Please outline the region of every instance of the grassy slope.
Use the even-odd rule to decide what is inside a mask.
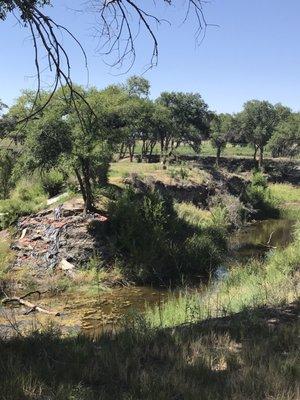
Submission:
[[[148,321],[153,326],[170,326],[202,320],[206,318],[221,316],[240,311],[247,307],[257,307],[265,304],[272,305],[277,305],[283,302],[291,302],[298,298],[299,294],[300,241],[300,188],[286,184],[271,184],[270,191],[282,208],[282,215],[299,222],[295,230],[295,242],[283,250],[270,249],[269,256],[266,261],[250,260],[246,267],[237,266],[231,269],[226,279],[205,289],[202,293],[191,294],[183,292],[177,297],[172,296],[164,305],[148,310]],[[192,223],[197,219],[201,221],[209,221],[210,215],[194,206],[186,204],[176,205],[180,215]]]

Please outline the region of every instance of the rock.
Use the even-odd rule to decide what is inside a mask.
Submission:
[[[24,228],[22,231],[22,233],[20,239],[21,240],[25,237],[27,230],[27,228]]]
[[[58,268],[64,271],[71,271],[75,269],[75,266],[69,262],[65,259],[62,259],[58,265]]]

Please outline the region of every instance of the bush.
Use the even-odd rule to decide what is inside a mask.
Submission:
[[[31,182],[28,180],[20,180],[13,192],[11,193],[11,197],[8,199],[0,202],[0,214],[1,212],[0,227],[5,228],[10,225],[17,221],[19,217],[30,214],[35,212],[43,206],[45,202],[46,198],[45,194],[40,184],[33,181]]]
[[[56,169],[52,169],[49,171],[41,174],[41,183],[44,190],[49,196],[49,197],[53,197],[61,193],[64,187],[65,179],[62,173]]]
[[[235,228],[241,227],[246,216],[246,211],[245,207],[242,203],[237,197],[227,194],[219,194],[211,198],[209,203],[211,210],[213,223],[218,226],[222,226],[226,227],[231,226]]]
[[[279,213],[277,206],[278,205],[275,199],[272,195],[270,190],[269,190],[266,177],[260,172],[255,172],[253,175],[252,182],[248,187],[246,191],[244,202],[249,204],[253,209],[256,218],[278,217]]]
[[[190,278],[206,274],[220,262],[220,255],[227,246],[223,234],[216,235],[211,228],[203,228],[192,226],[179,218],[174,210],[172,202],[167,198],[162,197],[158,192],[154,191],[141,195],[129,187],[118,200],[109,206],[108,239],[113,248],[113,253],[124,260],[123,272],[130,279],[137,281],[156,283],[168,283],[181,280],[182,277]]]

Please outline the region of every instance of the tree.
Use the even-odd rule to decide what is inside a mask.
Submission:
[[[89,102],[96,112],[92,111],[85,101],[78,99],[74,102],[70,101],[71,92],[66,88],[62,88],[55,93],[51,107],[45,109],[40,119],[33,121],[30,132],[27,136],[24,145],[24,152],[20,162],[24,169],[32,171],[36,169],[48,170],[56,166],[63,165],[65,170],[71,170],[76,175],[84,201],[86,211],[91,211],[95,208],[93,187],[103,181],[103,172],[107,175],[109,163],[118,138],[113,134],[118,130],[120,123],[116,116],[114,107],[111,107],[110,98],[107,91],[99,91],[93,88],[87,91],[77,86],[76,91],[80,92],[82,97]]]
[[[150,82],[146,79],[142,77],[135,75],[127,79],[125,86],[125,90],[128,92],[129,96],[136,96],[140,98],[148,98],[150,93]]]
[[[221,152],[226,146],[227,143],[232,135],[233,123],[233,117],[229,114],[224,114],[222,113],[218,115],[214,115],[210,126],[211,134],[210,136],[212,145],[216,148],[216,164],[219,165],[219,163]]]
[[[294,157],[300,154],[300,113],[296,113],[291,115],[285,120],[280,122],[276,128],[274,133],[268,144],[271,151],[273,157],[283,156],[290,157]]]
[[[171,155],[175,149],[182,143],[189,144],[196,152],[199,151],[202,139],[207,138],[209,133],[209,126],[212,115],[208,109],[208,105],[203,100],[199,93],[167,92],[163,92],[157,100],[158,104],[168,109],[173,132],[171,137],[167,136],[167,140],[161,146],[161,153],[165,155],[167,151]]]
[[[16,160],[16,155],[14,151],[10,149],[1,149],[0,152],[0,198],[2,199],[6,199],[9,195],[10,190],[12,187],[12,174],[13,170]]]
[[[261,168],[263,164],[263,156],[265,147],[271,137],[278,122],[278,115],[275,107],[267,101],[251,100],[244,104],[243,110],[241,114],[241,127],[243,135],[246,141],[254,146],[255,151],[254,155],[255,159],[257,151],[259,151],[259,167]]]
[[[137,76],[133,76],[128,79],[123,87],[123,92],[127,96],[123,98],[122,116],[123,120],[123,128],[122,130],[124,138],[121,145],[120,152],[120,158],[124,157],[127,151],[128,151],[131,163],[133,160],[137,141],[141,141],[142,145],[141,156],[144,157],[150,152],[152,152],[155,142],[153,143],[152,123],[151,123],[153,112],[153,102],[148,98],[150,90],[150,83],[147,79]]]

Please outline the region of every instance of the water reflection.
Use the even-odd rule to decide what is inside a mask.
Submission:
[[[294,222],[287,219],[272,219],[268,220],[255,222],[235,233],[230,240],[231,257],[232,257],[239,262],[246,263],[251,258],[260,258],[266,254],[269,250],[277,248],[285,248],[292,240],[292,235]]]

